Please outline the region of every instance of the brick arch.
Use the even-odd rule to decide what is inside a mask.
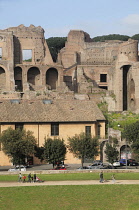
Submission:
[[[122,145],[120,149],[120,159],[127,159],[125,158],[130,159],[132,156],[131,149],[129,145]]]
[[[4,90],[6,87],[6,73],[4,68],[0,66],[0,90]]]
[[[40,71],[38,67],[32,67],[28,69],[27,76],[27,82],[28,82],[30,86],[30,90],[35,90],[35,86],[41,85],[40,84]]]
[[[58,72],[56,68],[49,68],[46,73],[46,86],[47,84],[49,88],[52,89],[56,89],[57,88],[58,76]]]
[[[22,92],[23,91],[22,78],[22,68],[19,66],[18,66],[14,68],[14,74],[15,86],[15,90],[18,91]]]

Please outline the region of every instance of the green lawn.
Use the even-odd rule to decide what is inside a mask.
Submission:
[[[55,174],[41,174],[37,175],[40,176],[38,177],[45,181],[54,181],[71,180],[99,180],[99,173],[95,173],[89,172],[91,173],[73,173]],[[125,173],[120,173],[120,172],[118,173],[114,173],[116,178],[116,180],[138,180],[139,178],[139,173],[133,173],[129,172]],[[17,181],[18,179],[18,174],[14,175],[0,175],[0,181]],[[106,173],[104,171],[104,179],[110,180],[113,173],[110,172]]]
[[[88,185],[86,186],[46,186],[18,187],[0,188],[0,209],[3,210],[44,210],[58,210],[56,209],[63,210],[102,210],[126,210],[139,209],[139,186],[137,185],[131,186],[133,185]]]

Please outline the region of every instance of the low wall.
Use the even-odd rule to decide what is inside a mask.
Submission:
[[[92,169],[88,170],[62,170],[64,171],[60,170],[42,170],[26,171],[21,171],[22,174],[30,174],[28,173],[35,174],[61,174],[65,173],[63,174],[70,173],[100,173],[100,171],[103,171],[103,173],[139,173],[139,169],[102,169],[104,170],[96,169],[90,170]],[[0,171],[0,175],[8,175],[19,174],[19,172],[14,172],[2,171],[1,173]]]

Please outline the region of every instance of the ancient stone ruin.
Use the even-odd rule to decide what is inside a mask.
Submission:
[[[93,42],[88,34],[81,30],[71,30],[68,35],[67,41],[64,48],[58,53],[58,59],[56,63],[53,62],[51,55],[44,36],[44,30],[40,27],[19,25],[18,27],[11,27],[4,30],[0,30],[0,99],[15,99],[19,98],[26,99],[31,99],[35,98],[42,99],[49,99],[53,98],[62,99],[68,98],[68,99],[93,100],[97,102],[103,100],[107,101],[109,107],[109,111],[117,111],[130,110],[139,113],[139,84],[138,80],[139,74],[138,47],[138,41],[130,39],[127,41],[117,41],[119,40],[100,42]]]

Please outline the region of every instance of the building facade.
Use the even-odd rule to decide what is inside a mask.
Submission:
[[[105,119],[102,113],[96,105],[96,104],[91,101],[87,101],[83,100],[81,101],[77,100],[56,100],[52,101],[48,100],[3,100],[0,104],[0,131],[1,133],[9,127],[12,127],[13,129],[22,128],[32,131],[36,139],[37,143],[39,147],[43,146],[45,138],[49,137],[54,138],[58,137],[59,138],[64,139],[65,144],[67,145],[68,138],[73,136],[77,134],[89,132],[93,137],[97,136],[101,139],[105,138]],[[80,160],[74,157],[72,153],[67,152],[65,163],[80,163]],[[0,165],[9,165],[10,161],[6,155],[5,156],[3,152],[1,146],[0,157]],[[40,160],[34,157],[33,164],[38,164]],[[88,109],[85,108],[88,107]]]

